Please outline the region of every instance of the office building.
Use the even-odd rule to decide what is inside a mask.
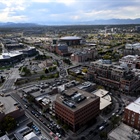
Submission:
[[[75,87],[64,91],[63,95],[57,95],[55,102],[55,109],[56,117],[65,124],[68,125],[71,130],[75,132],[82,127],[91,121],[92,121],[99,115],[100,109],[99,111],[100,105],[100,98],[95,95],[79,89]]]

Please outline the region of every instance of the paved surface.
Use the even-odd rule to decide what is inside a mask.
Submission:
[[[11,70],[11,74],[10,72],[9,75],[3,84],[1,88],[1,90],[5,91],[4,90],[12,89],[14,85],[14,83],[19,76],[20,78],[18,68],[15,68]]]

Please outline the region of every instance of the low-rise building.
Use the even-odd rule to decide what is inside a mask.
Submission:
[[[110,95],[109,96],[109,92],[103,89],[99,89],[94,91],[91,93],[99,97],[100,97],[100,111],[104,112],[105,111],[108,109],[110,109],[112,106],[112,99]]]
[[[91,60],[90,61],[95,59],[97,56],[97,51],[95,49],[89,48],[91,49],[85,49],[78,52],[76,52],[71,55],[71,61],[79,62],[83,62],[87,61]]]
[[[121,123],[118,127],[112,130],[108,135],[108,140],[139,140],[140,136],[140,132],[127,125],[123,123]]]
[[[138,75],[135,75],[135,71],[134,73],[131,69],[130,71],[127,66],[121,65],[115,65],[101,62],[103,61],[94,61],[96,62],[92,62],[90,67],[86,76],[87,76],[88,79],[93,80],[93,82],[96,82],[100,84],[108,87],[109,88],[118,89],[120,90],[128,93],[134,89],[137,88],[140,83],[140,80]]]
[[[140,43],[130,44],[127,43],[125,46],[125,49],[123,51],[123,55],[140,55]]]
[[[140,130],[140,98],[138,98],[138,99],[131,103],[127,106],[125,107],[123,120],[124,122],[125,123],[130,126],[136,129]]]
[[[136,68],[137,63],[139,63],[140,61],[140,56],[136,55],[129,55],[122,57],[119,61],[119,63],[125,65],[130,69]]]
[[[24,110],[20,107],[19,107],[17,102],[9,95],[10,96],[2,97],[0,95],[0,120],[1,122],[4,117],[9,115],[16,119],[21,116],[24,115]]]
[[[64,56],[68,54],[68,45],[64,43],[60,43],[58,44],[57,44],[55,49],[56,53],[62,56]]]

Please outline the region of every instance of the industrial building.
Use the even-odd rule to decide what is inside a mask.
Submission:
[[[71,130],[75,132],[79,129],[84,126],[88,123],[92,122],[99,114],[100,110],[99,111],[100,102],[100,98],[93,94],[90,94],[90,93],[79,89],[75,87],[64,91],[63,94],[59,95],[57,95],[56,99],[54,103],[55,103],[55,111],[57,119],[58,119],[64,123],[64,124],[68,125]]]

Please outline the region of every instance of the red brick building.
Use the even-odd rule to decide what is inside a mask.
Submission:
[[[125,123],[130,126],[136,129],[140,130],[140,98],[137,99],[137,100],[131,103],[126,107],[124,111],[124,115],[123,119],[124,123]]]
[[[97,51],[98,50],[94,49],[90,48],[92,49],[86,49],[82,51],[73,53],[71,56],[71,61],[79,62],[83,62],[91,60],[94,60],[97,56]]]
[[[99,111],[100,102],[100,98],[93,94],[91,94],[85,91],[81,90],[77,88],[72,88],[68,90],[62,95],[64,96],[60,95],[59,94],[56,98],[55,103],[55,109],[56,117],[62,121],[63,123],[68,125],[71,130],[75,132],[76,131],[89,122],[94,119],[99,115],[100,109]]]

